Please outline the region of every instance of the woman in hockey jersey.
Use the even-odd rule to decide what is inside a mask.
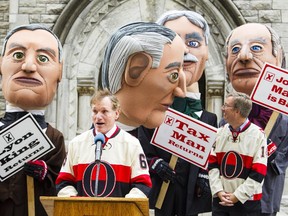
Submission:
[[[247,118],[252,108],[252,102],[246,93],[235,93],[229,93],[222,108],[223,112],[223,118],[227,123],[218,130],[218,134],[209,159],[209,178],[213,199],[212,216],[226,215],[237,216],[252,216],[260,215],[261,211],[262,184],[267,170],[267,146],[265,134],[261,128],[250,122]]]
[[[115,121],[118,119],[120,112],[119,100],[107,90],[102,90],[95,93],[91,100],[92,118],[94,128],[75,137],[69,144],[67,158],[56,181],[57,186],[58,196],[73,196],[126,197],[139,198],[147,196],[152,185],[148,170],[147,162],[141,146],[138,139],[116,126]],[[97,166],[95,160],[95,151],[94,138],[99,132],[105,135],[105,142],[103,143],[102,156],[100,165],[97,192],[95,191],[95,183]]]

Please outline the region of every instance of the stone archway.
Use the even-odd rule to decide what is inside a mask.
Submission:
[[[167,0],[163,1],[151,0],[147,1],[129,0],[115,1],[117,0],[95,1],[84,0],[79,4],[79,0],[71,0],[57,21],[53,29],[59,37],[64,46],[64,57],[65,61],[64,65],[63,78],[58,90],[57,100],[55,102],[56,112],[51,113],[53,119],[57,119],[57,128],[65,134],[65,139],[69,140],[77,134],[90,127],[90,114],[89,101],[93,89],[97,87],[98,79],[98,72],[106,43],[112,32],[121,26],[130,22],[139,21],[154,21],[165,11],[174,9],[185,10],[193,10],[203,15],[208,22],[211,28],[211,36],[209,40],[209,59],[206,65],[206,93],[207,105],[206,109],[213,111],[219,116],[221,115],[220,108],[223,98],[225,79],[225,75],[222,57],[225,39],[231,29],[245,22],[239,12],[234,5],[232,1],[223,1],[225,3],[195,0],[186,1],[180,0]],[[56,108],[61,106],[61,110]]]

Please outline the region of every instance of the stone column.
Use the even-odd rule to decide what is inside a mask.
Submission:
[[[1,87],[0,96],[0,117],[3,117],[5,113],[6,107],[6,103],[2,92],[2,88]]]
[[[87,130],[91,127],[92,124],[91,115],[90,100],[95,90],[95,83],[94,78],[90,77],[78,77],[77,80],[78,103],[78,116],[77,135]]]
[[[224,92],[224,82],[220,80],[209,80],[207,83],[207,110],[208,110],[216,114],[219,122],[222,117],[221,105],[222,106],[223,104]]]

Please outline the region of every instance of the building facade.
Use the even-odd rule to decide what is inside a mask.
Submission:
[[[154,0],[70,0],[1,0],[0,9],[2,16],[0,16],[0,36],[1,42],[8,30],[17,25],[31,23],[43,23],[51,27],[59,37],[64,47],[64,65],[63,78],[59,86],[57,96],[47,110],[47,120],[64,133],[66,141],[90,127],[89,104],[90,97],[98,84],[98,73],[106,43],[111,33],[124,24],[135,21],[154,21],[164,12],[171,9],[192,10],[202,14],[208,22],[211,29],[211,36],[209,42],[209,59],[206,65],[205,76],[205,95],[206,109],[215,113],[221,118],[221,107],[226,86],[226,82],[223,53],[225,40],[229,32],[235,27],[247,22],[258,22],[270,25],[279,33],[282,42],[286,51],[288,47],[288,5],[282,0],[264,0],[260,1],[244,0],[164,0],[160,1]],[[2,96],[0,102],[0,110],[2,114],[6,105]]]
[[[7,31],[17,25],[31,23],[42,23],[50,26],[59,37],[64,47],[64,57],[63,78],[59,85],[57,94],[51,105],[47,109],[46,115],[49,122],[64,133],[67,142],[78,134],[90,128],[91,122],[89,102],[91,96],[98,85],[98,72],[104,52],[105,45],[111,33],[124,24],[136,21],[154,21],[164,12],[171,9],[192,10],[202,14],[208,22],[211,29],[211,36],[209,42],[209,59],[206,65],[205,76],[205,99],[206,109],[215,113],[221,118],[221,107],[227,85],[226,80],[223,54],[225,40],[229,32],[235,27],[248,22],[257,22],[270,25],[278,32],[285,50],[288,51],[288,5],[285,0],[156,0],[0,0],[0,34],[1,46]],[[5,111],[5,102],[0,93],[0,116]]]

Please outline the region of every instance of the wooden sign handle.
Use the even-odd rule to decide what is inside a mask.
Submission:
[[[280,112],[273,111],[271,116],[270,117],[268,122],[265,128],[265,130],[264,130],[267,137],[268,138],[273,127],[278,117],[279,113]]]
[[[161,209],[166,193],[169,186],[170,181],[166,182],[168,183],[164,182],[163,182],[159,193],[157,201],[155,205],[156,208]],[[169,166],[174,170],[175,167],[178,159],[178,157],[174,155],[172,155],[169,163]]]
[[[28,207],[28,216],[35,216],[35,206],[34,189],[34,181],[33,177],[27,175],[26,177],[27,183],[27,191]]]

